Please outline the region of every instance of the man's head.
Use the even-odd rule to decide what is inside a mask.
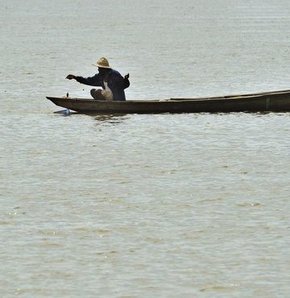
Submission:
[[[100,69],[98,70],[103,69],[111,69],[111,68],[108,61],[105,57],[101,57],[96,63],[95,66],[96,66]]]
[[[103,74],[109,71],[111,68],[108,61],[105,57],[102,57],[98,60],[97,60],[96,64],[93,64],[93,65],[98,67],[99,73]]]

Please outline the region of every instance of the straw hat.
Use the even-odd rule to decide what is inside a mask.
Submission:
[[[108,61],[105,57],[101,57],[96,63],[97,64],[93,64],[93,65],[98,67],[101,68],[111,68]]]

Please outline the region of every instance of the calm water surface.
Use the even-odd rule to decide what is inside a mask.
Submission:
[[[60,109],[44,99],[46,95],[62,96],[67,92],[76,96],[88,96],[89,88],[64,79],[68,73],[91,75],[96,71],[91,65],[100,56],[107,56],[113,66],[123,74],[130,72],[131,84],[126,97],[143,99],[216,95],[284,89],[289,89],[290,1],[172,1],[82,1],[0,0],[1,67],[0,104],[0,198],[1,202],[0,223],[0,297],[286,297],[290,295],[289,277],[290,239],[289,202],[290,126],[289,114],[212,114],[91,116],[72,114],[66,117],[56,112]]]

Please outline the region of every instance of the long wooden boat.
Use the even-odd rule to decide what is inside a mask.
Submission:
[[[206,112],[211,113],[246,112],[290,112],[290,90],[283,90],[279,91],[275,91],[259,93],[213,97],[183,98],[173,98],[161,100],[138,100],[116,101],[102,101],[86,98],[54,97],[46,97],[51,101],[58,106],[75,111],[79,113],[92,114],[115,114],[138,113],[195,113]]]

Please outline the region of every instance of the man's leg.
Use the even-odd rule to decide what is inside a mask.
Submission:
[[[102,90],[100,89],[91,89],[90,92],[91,96],[96,100],[106,100],[105,98],[102,94]]]

